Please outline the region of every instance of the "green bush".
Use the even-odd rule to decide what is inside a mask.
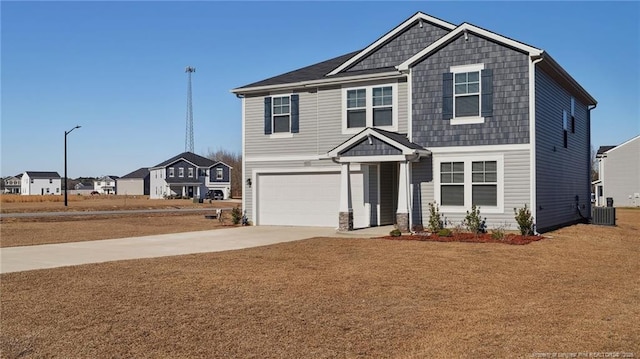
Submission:
[[[402,235],[401,231],[397,229],[393,229],[395,230],[390,231],[390,236],[394,237],[398,237]]]
[[[525,203],[524,208],[518,209],[514,208],[515,219],[518,224],[519,228],[521,234],[525,236],[534,235],[534,228],[533,230],[534,222],[531,213],[526,204]]]
[[[242,211],[240,207],[241,206],[235,206],[231,211],[232,221],[234,225],[239,225],[242,219]]]
[[[464,226],[472,233],[478,235],[476,234],[486,233],[486,217],[483,221],[480,214],[480,209],[473,204],[471,211],[467,211],[467,215],[465,217],[463,221]]]
[[[443,237],[448,237],[452,236],[452,231],[450,229],[444,228],[442,229],[441,229],[437,232],[438,236]]]
[[[431,233],[437,233],[444,228],[444,225],[441,214],[439,213],[439,209],[436,203],[431,202],[428,204],[429,208],[429,219],[428,228]]]

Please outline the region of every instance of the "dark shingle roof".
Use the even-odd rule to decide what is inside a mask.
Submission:
[[[33,171],[26,171],[27,175],[32,179],[52,179],[61,178],[59,174],[56,172]]]
[[[394,141],[399,143],[408,148],[413,149],[424,150],[424,147],[409,141],[406,135],[400,134],[401,133],[392,132],[375,128],[372,128],[372,130],[377,132],[393,140]]]
[[[183,159],[196,165],[202,167],[207,167],[211,166],[216,163],[216,162],[207,158],[198,155],[191,152],[184,152],[171,158],[163,162],[162,162],[152,168],[164,167],[180,159]]]
[[[361,51],[359,50],[343,55],[315,64],[292,71],[260,81],[237,88],[241,89],[262,86],[266,86],[314,80],[321,79],[327,74],[340,65]]]
[[[142,179],[149,175],[149,168],[145,167],[143,167],[121,177],[119,178],[122,179]]]
[[[604,152],[608,151],[616,147],[617,146],[600,146],[597,152],[597,155],[601,155],[605,153]]]

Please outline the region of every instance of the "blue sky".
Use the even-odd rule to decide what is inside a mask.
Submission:
[[[68,136],[69,177],[111,175],[124,175],[140,167],[154,165],[184,151],[186,106],[186,66],[197,67],[193,79],[194,151],[203,155],[220,148],[241,152],[241,102],[228,90],[363,48],[418,11],[458,24],[467,22],[546,50],[600,102],[592,114],[592,143],[596,146],[622,143],[640,133],[640,3],[634,2],[14,2],[1,1],[1,176],[14,175],[27,170],[64,172],[63,133],[76,125],[83,126]]]

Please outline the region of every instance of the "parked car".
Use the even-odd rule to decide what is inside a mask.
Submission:
[[[219,200],[225,199],[222,191],[220,190],[209,190],[206,195],[206,199]]]
[[[93,191],[90,193],[93,197],[95,195],[99,195],[101,194],[97,191]]]

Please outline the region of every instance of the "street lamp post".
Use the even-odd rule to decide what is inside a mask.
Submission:
[[[68,205],[68,199],[67,194],[68,188],[67,167],[67,135],[73,131],[73,130],[82,127],[78,125],[68,131],[65,131],[64,142],[64,177],[65,181],[64,196],[64,204],[66,208]]]

